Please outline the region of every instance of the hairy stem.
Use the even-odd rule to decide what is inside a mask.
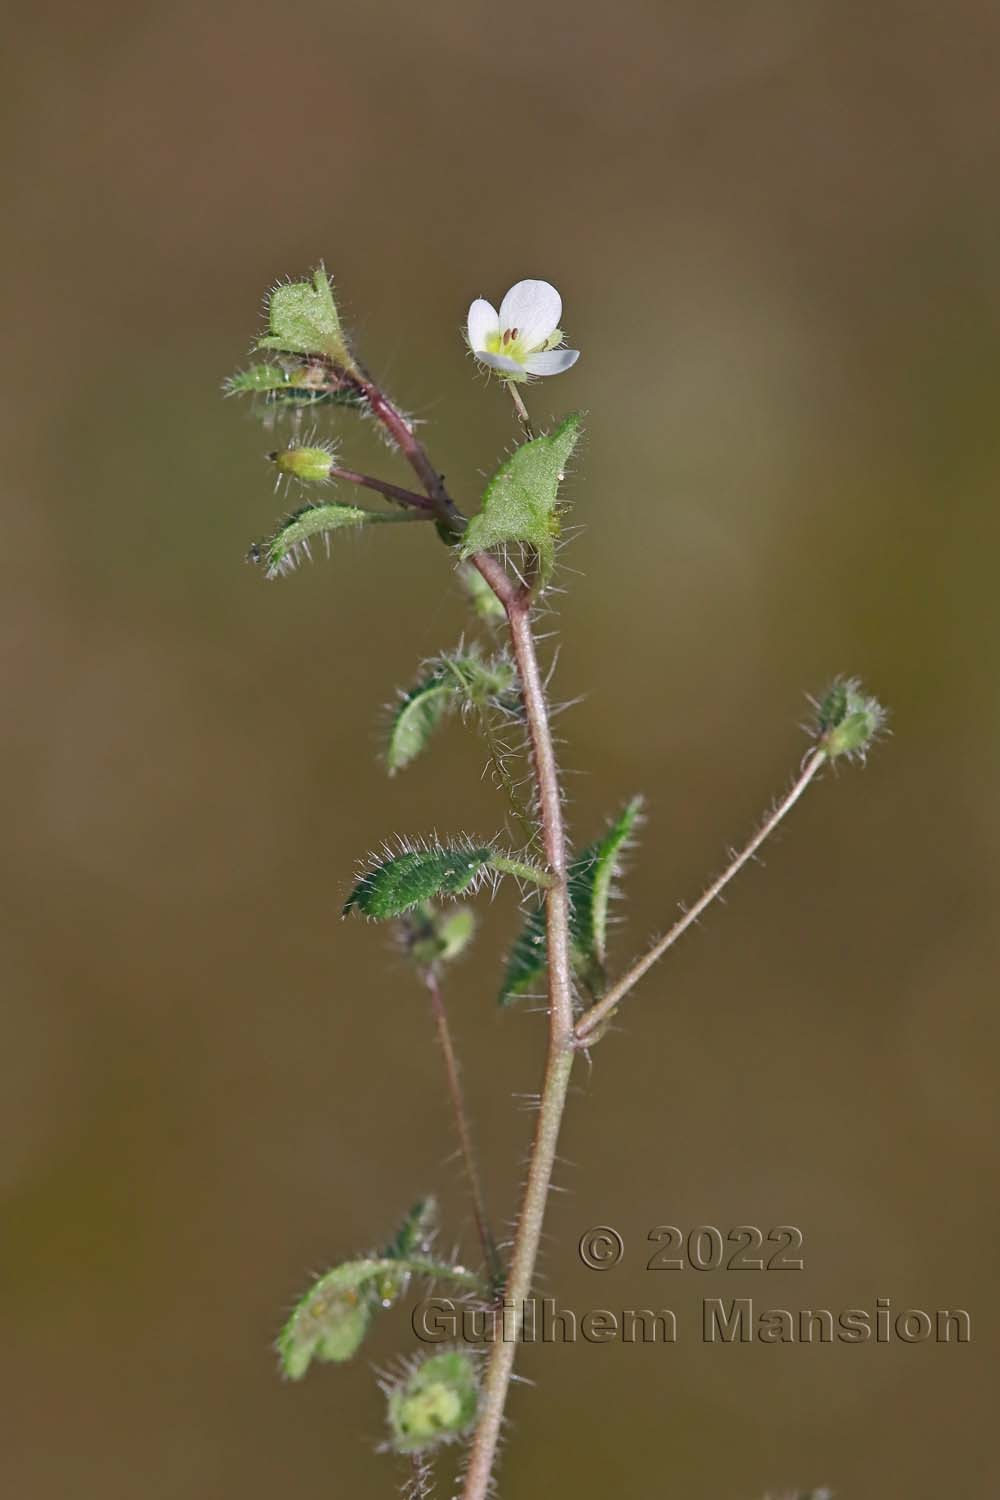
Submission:
[[[559,1133],[575,1055],[569,939],[569,905],[566,844],[557,765],[551,736],[546,698],[531,625],[531,588],[516,584],[496,557],[481,552],[470,559],[504,606],[521,683],[539,810],[544,856],[555,881],[546,894],[549,1034],[541,1099],[505,1294],[520,1309],[530,1296]],[[480,1418],[472,1441],[462,1500],[484,1500],[490,1489],[497,1447],[516,1351],[516,1343],[502,1339],[493,1345],[483,1383]],[[367,377],[358,384],[373,413],[401,449],[433,503],[443,531],[456,537],[467,524],[409,423]]]
[[[442,477],[432,464],[425,448],[416,436],[412,425],[382,390],[365,374],[356,380],[357,389],[367,402],[372,413],[396,444],[419,478],[433,506],[438,520],[445,529],[456,535],[464,528],[465,519],[448,494]]]
[[[551,888],[556,883],[557,877],[527,862],[495,853],[488,859],[488,865],[500,873],[509,874],[520,880],[545,889]]]
[[[585,1046],[596,1040],[599,1029],[625,996],[657,961],[663,956],[718,897],[733,878],[753,856],[799,799],[828,758],[825,749],[817,749],[808,756],[798,777],[786,795],[764,820],[753,837],[695,903],[609,990],[600,1000],[588,1009],[575,1025],[575,1037],[577,1046]]]
[[[530,416],[525,403],[514,381],[509,380],[505,382],[507,386],[518,417],[526,435],[529,440],[533,439],[535,435],[531,422]]]
[[[504,1284],[504,1269],[490,1225],[460,1078],[460,1071],[442,991],[436,969],[430,967],[422,971],[423,980],[429,994],[438,1039],[444,1060],[446,1075],[463,1162],[472,1200],[474,1218],[493,1295],[498,1296]]]
[[[341,466],[331,466],[330,479],[340,479],[348,483],[373,490],[398,503],[418,510],[428,515],[435,515],[433,503],[425,496],[383,480]]]
[[[517,1320],[531,1293],[543,1222],[574,1057],[571,971],[569,953],[569,905],[566,863],[566,845],[557,768],[549,724],[547,706],[530,620],[530,601],[520,592],[504,600],[524,698],[545,856],[555,881],[547,893],[549,1037],[542,1093],[526,1183],[518,1219],[505,1297],[513,1304]],[[464,1500],[484,1500],[490,1489],[498,1442],[516,1353],[516,1342],[502,1339],[493,1344],[483,1383],[479,1422],[472,1443],[463,1492]]]

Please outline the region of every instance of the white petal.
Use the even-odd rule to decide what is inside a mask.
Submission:
[[[498,370],[523,375],[526,367],[507,356],[476,350],[475,355],[478,360],[487,365]]]
[[[467,324],[467,336],[470,347],[475,351],[484,349],[488,334],[499,334],[499,316],[495,308],[486,300],[479,298],[472,302],[469,310]]]
[[[562,299],[557,290],[547,282],[538,280],[523,280],[509,290],[502,301],[499,312],[501,330],[517,328],[519,342],[526,348],[539,348],[558,327],[562,312]]]
[[[530,355],[525,359],[524,368],[531,374],[539,376],[553,375],[569,369],[579,359],[579,351],[568,349],[559,349]]]

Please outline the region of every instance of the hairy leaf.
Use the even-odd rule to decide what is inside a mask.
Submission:
[[[449,710],[467,703],[484,706],[491,701],[509,697],[513,689],[515,674],[512,664],[503,656],[485,662],[474,650],[446,655],[429,662],[421,679],[402,696],[390,723],[385,758],[390,775],[408,765],[425,749],[434,731]]]
[[[519,543],[532,547],[538,558],[541,582],[547,581],[554,565],[555,542],[559,528],[557,506],[558,487],[581,430],[582,416],[578,412],[566,418],[552,434],[534,439],[522,445],[501,465],[487,485],[481,509],[466,528],[459,549],[461,558],[467,558],[477,552]]]
[[[629,802],[603,836],[585,848],[570,864],[569,873],[571,959],[575,970],[591,988],[599,988],[602,982],[606,948],[608,904],[622,849],[634,831],[642,805],[642,798],[636,798]],[[527,994],[537,993],[542,987],[548,962],[545,907],[540,905],[528,914],[509,955],[499,997],[501,1005],[507,1005]]]
[[[499,997],[501,1005],[507,1005],[527,994],[537,993],[542,984],[547,965],[546,911],[544,903],[540,903],[528,914],[509,954]]]
[[[374,1260],[358,1260],[338,1266],[318,1279],[297,1305],[278,1338],[277,1347],[284,1373],[292,1380],[302,1379],[314,1358],[324,1361],[340,1362],[351,1358],[362,1342],[375,1307],[372,1285],[381,1263]]]
[[[414,1275],[447,1282],[471,1290],[483,1290],[482,1284],[473,1273],[415,1250],[405,1254],[395,1252],[389,1255],[372,1256],[343,1263],[320,1277],[298,1303],[278,1337],[276,1346],[284,1373],[292,1380],[302,1379],[314,1358],[323,1362],[342,1362],[351,1358],[359,1348],[379,1304],[390,1306]]]
[[[374,920],[385,920],[397,917],[416,906],[437,896],[457,894],[469,888],[490,862],[494,852],[490,847],[467,844],[455,844],[426,848],[410,849],[379,862],[358,881],[343,907],[343,916],[355,911]]]
[[[278,350],[306,356],[312,355],[325,356],[341,367],[350,368],[353,364],[343,332],[329,277],[322,264],[314,271],[312,280],[279,285],[270,294],[268,302],[269,334],[258,341],[257,348]]]
[[[431,737],[455,699],[457,684],[451,674],[438,665],[402,696],[391,723],[384,757],[390,775],[406,767],[425,749]]]
[[[573,943],[581,967],[596,966],[598,970],[603,969],[606,953],[607,923],[608,906],[614,878],[619,869],[619,855],[634,831],[642,806],[642,797],[636,797],[630,801],[602,837],[590,845],[572,863],[569,878]]]
[[[421,513],[408,511],[374,511],[334,502],[306,506],[290,515],[272,537],[251,547],[249,557],[252,562],[262,562],[265,566],[265,575],[269,580],[287,574],[295,568],[303,556],[311,557],[310,540],[321,535],[328,546],[330,533],[335,530],[374,524],[404,522],[422,518]]]
[[[364,399],[351,384],[332,382],[328,366],[320,363],[294,360],[289,366],[270,363],[257,363],[228,377],[224,388],[227,395],[262,395],[267,402],[287,407],[311,406],[322,403],[358,407],[364,405]]]

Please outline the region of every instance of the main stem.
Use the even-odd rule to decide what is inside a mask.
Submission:
[[[515,1327],[519,1327],[524,1307],[531,1294],[543,1222],[574,1057],[572,990],[569,950],[569,905],[566,864],[566,845],[557,768],[530,617],[530,600],[519,592],[504,600],[521,684],[538,796],[544,854],[555,881],[547,893],[549,1037],[542,1093],[526,1183],[518,1220],[505,1298],[515,1309]],[[462,1500],[484,1500],[490,1488],[497,1447],[516,1351],[516,1341],[500,1338],[493,1344],[482,1388],[479,1423],[473,1440]]]
[[[575,1053],[569,938],[569,905],[566,844],[558,774],[543,683],[532,633],[530,590],[518,587],[496,557],[478,553],[471,560],[505,607],[521,684],[537,794],[544,856],[555,881],[546,894],[547,923],[549,1035],[541,1099],[505,1293],[519,1313],[531,1294],[546,1204]],[[483,1383],[479,1422],[471,1446],[462,1500],[484,1500],[488,1496],[517,1343],[500,1338],[492,1347]],[[457,536],[466,523],[409,422],[366,375],[357,382],[373,413],[396,442],[420,480],[444,531]]]

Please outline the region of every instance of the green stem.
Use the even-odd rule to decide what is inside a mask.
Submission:
[[[535,435],[527,408],[516,384],[513,380],[507,380],[506,383],[517,414],[528,440],[534,439]]]
[[[492,855],[487,862],[490,867],[503,874],[509,874],[544,889],[551,889],[557,882],[557,877],[531,864],[504,855]]]
[[[624,997],[659,959],[663,956],[718,897],[733,878],[753,856],[798,800],[827,760],[826,749],[817,749],[807,758],[798,777],[788,792],[762,823],[753,837],[695,903],[610,989],[600,1000],[588,1009],[575,1025],[575,1037],[577,1046],[587,1046],[598,1039],[601,1027]]]
[[[488,1289],[479,1275],[461,1266],[456,1266],[424,1256],[408,1256],[404,1257],[378,1257],[364,1263],[370,1267],[373,1276],[394,1272],[399,1272],[441,1280],[445,1280],[484,1296],[488,1295]]]

